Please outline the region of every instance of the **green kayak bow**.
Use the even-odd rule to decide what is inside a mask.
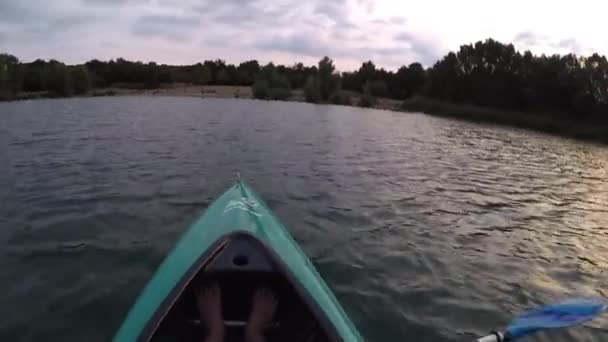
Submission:
[[[269,342],[274,341],[310,342],[315,341],[362,341],[361,337],[331,291],[321,278],[310,261],[283,226],[253,191],[244,182],[239,181],[214,202],[200,218],[184,234],[150,280],[132,307],[114,338],[115,342],[158,340],[163,341],[197,341],[204,335],[204,328],[199,324],[194,291],[207,281],[218,282],[222,290],[222,306],[228,341],[242,333],[246,320],[253,291],[261,285],[272,288],[279,298],[279,306],[275,315],[275,322],[267,337]]]

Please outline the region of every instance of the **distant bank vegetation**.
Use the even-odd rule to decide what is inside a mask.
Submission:
[[[450,52],[431,67],[425,68],[419,63],[412,63],[395,71],[379,68],[371,61],[364,62],[357,71],[337,72],[331,59],[325,56],[315,67],[297,63],[291,66],[270,64],[260,65],[255,59],[235,65],[218,60],[182,66],[127,61],[121,58],[107,62],[94,60],[78,65],[67,65],[55,60],[37,60],[26,63],[9,54],[0,54],[0,99],[8,100],[32,95],[49,96],[66,96],[82,94],[100,94],[95,90],[119,84],[126,87],[154,89],[164,84],[179,83],[202,85],[228,85],[251,86],[255,98],[283,100],[289,98],[292,89],[302,89],[306,101],[316,103],[332,103],[373,107],[379,97],[404,101],[404,108],[424,107],[431,111],[441,102],[472,107],[487,107],[507,113],[518,113],[518,122],[529,116],[531,121],[537,120],[538,113],[543,113],[543,120],[551,119],[589,124],[608,124],[608,62],[605,57],[595,54],[587,57],[570,54],[566,55],[536,56],[529,51],[519,52],[513,46],[490,39],[483,42],[461,46],[457,52]],[[429,99],[423,107],[418,99],[413,106],[411,98]],[[352,93],[357,93],[357,103],[353,103]]]

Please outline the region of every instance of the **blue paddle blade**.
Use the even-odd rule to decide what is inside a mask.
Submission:
[[[508,335],[512,341],[518,338],[543,329],[566,327],[579,324],[592,319],[607,309],[606,303],[600,300],[583,298],[575,298],[556,304],[548,305],[535,310],[524,313],[517,316],[511,321],[507,329]]]

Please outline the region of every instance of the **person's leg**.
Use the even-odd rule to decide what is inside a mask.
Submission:
[[[205,339],[205,342],[223,342],[225,332],[222,312],[221,299],[221,290],[217,283],[213,283],[213,284],[201,287],[196,294],[197,302],[201,323],[203,323],[207,329],[208,334]]]
[[[274,314],[278,304],[278,300],[275,294],[270,290],[266,288],[260,288],[255,291],[253,298],[251,310],[245,333],[245,338],[246,342],[265,342],[264,334],[266,330],[272,326]]]

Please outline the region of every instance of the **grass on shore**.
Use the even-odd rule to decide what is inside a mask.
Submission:
[[[590,124],[572,120],[559,115],[551,115],[544,113],[534,113],[502,110],[498,109],[451,103],[418,96],[416,96],[403,102],[400,110],[409,111],[422,112],[427,114],[444,117],[460,119],[473,122],[493,123],[496,124],[534,130],[557,135],[581,139],[608,143],[608,124]]]

